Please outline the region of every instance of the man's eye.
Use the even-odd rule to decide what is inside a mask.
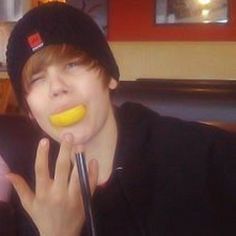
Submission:
[[[69,67],[73,67],[78,66],[78,63],[76,62],[72,62],[67,65]]]
[[[43,80],[44,77],[42,76],[32,76],[32,77],[29,81],[29,85],[31,85],[35,84],[35,83],[40,81]]]
[[[70,62],[65,65],[65,68],[69,70],[72,69],[78,68],[79,67],[79,63],[77,60],[75,61]]]

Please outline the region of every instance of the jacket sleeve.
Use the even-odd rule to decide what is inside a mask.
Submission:
[[[10,203],[0,201],[0,235],[4,235],[13,236],[17,235],[16,232],[16,227],[15,223],[14,210]]]
[[[211,174],[209,178],[209,187],[212,192],[212,199],[215,204],[217,210],[220,223],[222,227],[222,235],[236,235],[236,135],[227,133],[218,138],[212,147],[211,153],[210,158],[211,157],[209,168]]]
[[[229,146],[225,152],[227,152],[227,157],[225,160],[223,167],[224,183],[223,181],[224,199],[224,203],[223,207],[224,213],[223,215],[224,219],[224,231],[225,235],[230,235],[233,231],[235,236],[236,234],[236,137],[231,141]]]

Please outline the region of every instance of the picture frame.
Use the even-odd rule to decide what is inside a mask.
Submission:
[[[229,4],[228,0],[155,0],[155,24],[193,24],[210,23],[225,24],[229,22]]]

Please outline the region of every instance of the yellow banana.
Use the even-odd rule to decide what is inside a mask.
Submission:
[[[86,113],[86,108],[84,105],[80,105],[64,111],[63,112],[54,114],[49,117],[49,119],[52,125],[59,127],[63,127],[72,125],[82,120],[84,117]]]

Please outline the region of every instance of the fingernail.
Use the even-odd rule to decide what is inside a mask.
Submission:
[[[45,138],[44,138],[40,140],[40,145],[42,146],[46,146],[48,142],[49,141]]]

